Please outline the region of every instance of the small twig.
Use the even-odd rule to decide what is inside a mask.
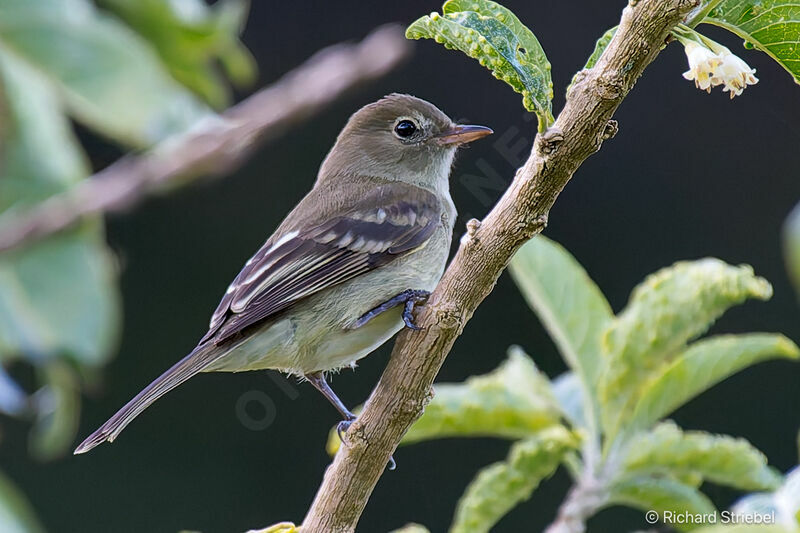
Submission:
[[[286,75],[273,85],[260,91],[225,112],[219,117],[197,125],[186,133],[168,140],[144,155],[124,158],[69,190],[20,213],[8,214],[0,227],[0,252],[27,243],[72,226],[87,217],[101,213],[125,209],[150,194],[163,190],[165,185],[202,176],[228,174],[245,160],[259,141],[275,138],[289,127],[307,119],[335,101],[354,86],[380,77],[396,66],[409,54],[410,44],[404,37],[402,27],[386,26],[377,30],[357,44],[340,44],[322,50],[304,64]]]
[[[608,122],[645,68],[658,55],[671,29],[696,5],[696,0],[647,0],[629,4],[623,12],[618,31],[597,63],[570,90],[566,104],[550,132],[538,136],[529,158],[501,199],[470,237],[462,240],[459,249],[433,294],[417,316],[422,331],[401,333],[386,369],[358,419],[349,430],[359,436],[350,446],[341,448],[327,471],[302,527],[304,533],[352,533],[370,495],[401,438],[421,414],[429,398],[432,384],[454,342],[481,301],[490,293],[502,271],[519,247],[542,230],[555,200],[584,160],[599,149],[604,138],[609,136]]]

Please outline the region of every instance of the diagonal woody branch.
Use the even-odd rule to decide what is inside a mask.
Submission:
[[[545,228],[549,211],[560,193],[583,161],[599,149],[604,139],[611,137],[617,130],[612,115],[648,64],[653,61],[665,43],[670,31],[697,4],[696,0],[632,0],[623,12],[618,31],[593,69],[583,72],[568,94],[566,105],[551,129],[537,136],[530,156],[498,203],[481,223],[471,223],[458,251],[430,299],[416,319],[425,329],[415,332],[405,331],[399,336],[387,368],[360,415],[347,434],[348,446],[343,446],[326,472],[315,499],[303,523],[302,533],[352,533],[366,504],[395,447],[409,428],[420,416],[432,393],[431,386],[452,345],[479,304],[492,290],[499,276],[519,247]]]

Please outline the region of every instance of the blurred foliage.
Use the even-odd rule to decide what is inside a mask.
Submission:
[[[154,46],[160,57],[175,79],[196,93],[215,108],[222,108],[230,104],[231,94],[223,73],[237,86],[244,87],[252,83],[256,74],[256,65],[249,52],[239,39],[249,8],[248,0],[222,0],[209,7],[203,0],[98,0],[99,4],[117,14]]]
[[[518,347],[510,350],[509,359],[491,374],[468,379],[465,383],[436,385],[434,399],[402,444],[428,439],[458,436],[491,436],[514,440],[507,460],[481,469],[460,499],[450,532],[486,533],[517,503],[528,498],[542,479],[551,475],[561,462],[575,479],[575,492],[591,493],[585,519],[604,507],[619,504],[644,510],[715,513],[717,508],[699,489],[705,481],[748,491],[767,491],[752,497],[777,502],[790,492],[792,501],[800,502],[794,491],[792,474],[785,478],[767,464],[765,456],[744,439],[695,431],[684,431],[673,423],[659,420],[697,395],[742,368],[770,358],[798,359],[800,352],[794,343],[778,334],[721,335],[689,343],[704,332],[728,308],[749,299],[768,299],[772,287],[747,266],[732,266],[716,259],[679,262],[652,275],[634,289],[628,305],[615,316],[602,294],[577,261],[562,247],[541,235],[523,246],[509,266],[515,282],[554,340],[570,370],[551,382]],[[670,524],[687,530],[698,526]],[[330,446],[339,438],[332,432]]]
[[[5,533],[39,533],[44,531],[36,519],[32,510],[22,494],[0,473],[0,529]]]
[[[301,533],[300,528],[293,523],[289,522],[280,522],[282,523],[275,524],[266,528],[257,530],[251,530],[247,533]]]
[[[110,0],[103,4],[130,21],[135,30],[87,0],[0,0],[0,226],[27,208],[78,185],[93,172],[70,124],[71,118],[126,147],[145,148],[188,129],[199,120],[213,115],[213,111],[191,91],[196,91],[218,106],[226,103],[228,95],[213,63],[217,60],[237,84],[253,79],[253,62],[238,40],[248,4],[238,1],[219,2],[210,8],[200,2],[164,0],[133,2]],[[73,440],[78,421],[81,386],[89,374],[112,356],[119,334],[121,305],[114,259],[105,242],[102,220],[92,219],[78,227],[33,244],[0,254],[0,412],[33,420],[30,443],[31,454],[42,460],[62,456]],[[0,524],[15,523],[18,531],[39,531],[31,520],[4,518],[29,514],[6,481],[2,481],[0,493]],[[21,363],[34,367],[39,389],[30,393],[17,385],[4,369]]]
[[[561,425],[554,426],[529,437],[517,441],[512,445],[506,460],[488,466],[481,470],[466,489],[458,504],[452,526],[450,531],[454,533],[475,533],[489,530],[495,523],[520,502],[527,500],[542,480],[551,476],[558,467],[567,451],[575,448],[577,440]]]
[[[800,204],[797,204],[789,215],[784,223],[783,232],[783,244],[784,256],[788,273],[797,294],[800,295]]]
[[[539,130],[543,131],[554,122],[552,111],[553,87],[550,74],[551,66],[537,38],[511,11],[499,4],[488,0],[449,0],[442,6],[442,14],[434,13],[422,17],[407,27],[406,36],[411,39],[430,38],[450,49],[456,49],[479,61],[481,65],[489,69],[495,77],[506,82],[517,92],[522,94],[524,107],[539,116]]]
[[[151,45],[116,18],[96,8],[87,0],[38,0],[34,2],[21,2],[17,0],[0,0],[0,44],[4,58],[12,56],[23,64],[50,89],[60,109],[81,122],[116,141],[138,147],[146,147],[175,133],[183,131],[201,117],[209,114],[210,110],[171,77]]]
[[[746,495],[740,499],[728,510],[729,516],[738,517],[767,517],[770,523],[754,524],[720,524],[696,529],[696,533],[800,533],[800,467],[796,467],[785,475],[781,485],[773,491],[755,493]]]

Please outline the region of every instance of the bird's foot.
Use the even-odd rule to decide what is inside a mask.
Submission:
[[[421,303],[426,301],[430,295],[430,291],[418,290],[413,292],[415,293],[405,302],[402,315],[405,325],[410,329],[416,331],[422,329],[421,327],[416,325],[414,321],[413,312],[416,304]]]
[[[351,330],[361,327],[380,314],[399,305],[403,305],[402,317],[407,328],[414,330],[422,329],[413,322],[413,311],[416,304],[424,302],[430,296],[430,292],[425,290],[408,289],[404,291],[387,301],[372,309],[357,319],[355,323],[351,326]]]
[[[351,418],[347,418],[339,422],[337,426],[337,433],[339,438],[343,445],[347,446],[347,443],[345,439],[345,435],[347,431],[356,419],[355,415]]]

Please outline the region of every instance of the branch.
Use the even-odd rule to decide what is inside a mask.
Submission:
[[[586,529],[586,521],[600,509],[608,504],[608,491],[606,483],[597,481],[591,474],[585,475],[572,488],[558,510],[558,514],[555,520],[545,529],[544,533],[584,533]]]
[[[6,216],[6,222],[0,226],[0,252],[68,228],[87,217],[109,211],[120,211],[180,180],[185,181],[202,176],[228,174],[242,163],[260,142],[275,138],[289,127],[308,119],[335,101],[354,86],[383,76],[409,55],[410,45],[399,26],[387,26],[377,30],[357,44],[340,44],[322,50],[304,64],[286,75],[273,85],[258,92],[217,117],[204,121],[178,137],[168,140],[140,157],[125,157],[67,191],[51,198],[21,213]]]
[[[432,384],[452,345],[479,304],[491,291],[501,273],[517,249],[545,227],[549,211],[561,191],[584,160],[600,148],[603,141],[616,133],[616,123],[609,120],[647,65],[655,59],[671,30],[696,5],[696,0],[632,0],[623,12],[618,31],[593,69],[582,72],[567,96],[567,101],[554,126],[536,138],[531,155],[499,202],[481,223],[474,222],[433,294],[416,318],[423,330],[415,332],[406,330],[400,334],[387,367],[358,419],[347,432],[348,446],[342,446],[328,470],[301,528],[304,533],[349,533],[353,531],[372,491],[401,438],[420,415],[432,395]]]

